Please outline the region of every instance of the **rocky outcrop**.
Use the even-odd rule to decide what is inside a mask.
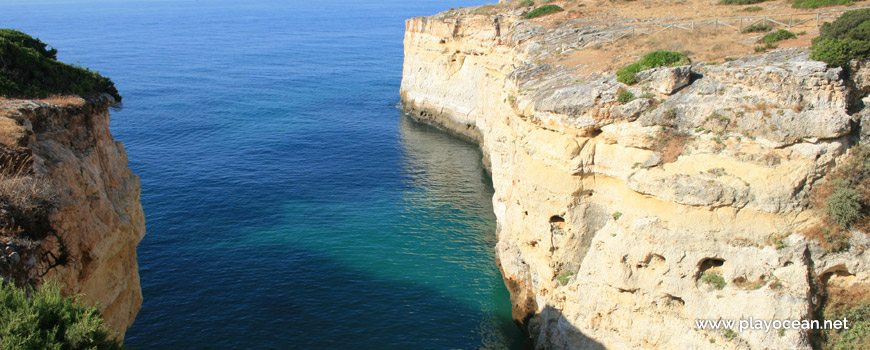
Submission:
[[[29,251],[39,251],[21,263],[29,277],[38,281],[53,278],[60,280],[66,294],[82,294],[84,302],[98,305],[111,329],[121,337],[133,322],[142,302],[136,254],[136,246],[145,234],[144,217],[139,198],[140,189],[138,177],[127,167],[127,156],[121,143],[114,140],[109,130],[109,106],[113,104],[112,98],[105,94],[101,99],[86,101],[73,97],[65,98],[62,104],[38,101],[0,100],[0,121],[4,154],[16,154],[18,159],[26,159],[26,172],[38,177],[40,182],[51,185],[52,202],[46,216],[46,225],[29,234],[25,242],[31,246]]]
[[[643,72],[637,85],[620,84],[612,72],[577,74],[575,68],[542,63],[531,53],[551,47],[594,42],[595,25],[589,19],[548,29],[512,14],[477,15],[472,11],[455,11],[406,21],[404,73],[401,90],[403,106],[410,115],[478,140],[490,166],[495,192],[493,200],[498,226],[496,256],[512,298],[514,318],[526,328],[539,349],[622,349],[645,348],[678,349],[810,349],[814,334],[801,329],[782,332],[746,331],[735,334],[696,328],[696,319],[814,319],[821,302],[817,291],[833,279],[848,277],[848,283],[870,283],[870,262],[863,233],[854,232],[850,251],[829,254],[798,233],[817,221],[808,208],[812,189],[856,141],[855,126],[865,89],[841,70],[809,59],[805,49],[783,49],[716,65],[694,65]],[[631,91],[637,98],[629,102],[618,102],[620,91]]]

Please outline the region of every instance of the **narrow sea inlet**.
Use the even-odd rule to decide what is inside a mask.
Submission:
[[[402,116],[396,107],[401,76],[404,18],[433,14],[449,8],[480,5],[482,1],[274,1],[14,1],[0,4],[4,27],[22,30],[57,47],[61,61],[74,62],[111,77],[124,97],[124,109],[112,111],[112,132],[125,146],[133,170],[141,178],[148,233],[138,248],[144,303],[133,327],[127,332],[126,345],[142,349],[239,349],[516,349],[525,340],[511,320],[509,299],[494,261],[495,222],[491,206],[492,189],[476,146]]]

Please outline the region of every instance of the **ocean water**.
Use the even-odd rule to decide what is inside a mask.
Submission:
[[[495,239],[489,179],[482,168],[477,147],[402,116],[396,107],[401,74],[404,18],[433,14],[449,8],[483,4],[482,0],[351,1],[347,0],[298,1],[257,0],[249,1],[0,1],[0,27],[20,29],[59,48],[59,58],[111,76],[124,98],[124,109],[112,112],[112,133],[126,145],[131,167],[142,179],[142,202],[147,216],[147,235],[138,250],[145,304],[127,335],[127,344],[140,349],[515,349],[525,340],[510,320],[510,304],[492,255]]]

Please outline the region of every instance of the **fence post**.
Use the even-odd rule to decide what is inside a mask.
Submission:
[[[741,16],[739,25],[739,29],[742,33],[743,27],[743,17],[742,18]]]
[[[793,18],[794,14],[790,15],[789,26],[789,28],[792,28],[794,26],[793,22]]]

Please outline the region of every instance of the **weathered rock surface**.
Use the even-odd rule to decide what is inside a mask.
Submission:
[[[811,189],[857,139],[850,109],[867,94],[862,81],[847,81],[841,69],[810,60],[805,49],[783,49],[710,67],[704,64],[642,72],[640,84],[630,87],[616,81],[616,74],[601,72],[578,76],[572,68],[530,62],[528,53],[555,46],[594,42],[596,25],[548,29],[511,15],[450,15],[408,19],[405,37],[405,62],[401,93],[404,107],[411,115],[458,132],[475,135],[490,165],[495,193],[493,201],[498,224],[497,260],[512,297],[514,318],[526,327],[539,349],[810,349],[811,334],[804,331],[769,332],[745,331],[730,339],[721,331],[697,330],[695,319],[805,319],[815,317],[819,283],[843,277],[850,283],[870,283],[870,258],[864,251],[866,236],[855,231],[851,251],[829,255],[797,233],[816,220],[807,209]],[[701,280],[702,273],[720,274],[727,284],[720,290]],[[617,101],[619,90],[627,90],[640,98],[624,104]],[[786,237],[784,246],[775,247],[771,237]]]
[[[122,144],[114,140],[109,130],[109,106],[114,102],[109,98],[58,106],[50,103],[33,101],[0,101],[0,125],[4,125],[5,146],[12,146],[32,159],[32,171],[45,181],[50,182],[57,192],[57,206],[49,212],[47,230],[54,233],[37,244],[52,255],[31,260],[28,266],[36,266],[41,274],[47,272],[42,278],[58,278],[67,294],[82,294],[85,303],[98,304],[108,324],[122,339],[124,333],[132,324],[142,302],[137,261],[136,248],[145,233],[144,215],[139,199],[140,189],[138,177],[127,167],[127,158]],[[66,256],[66,264],[52,266],[60,256]],[[15,263],[15,259],[8,255],[8,263]]]

